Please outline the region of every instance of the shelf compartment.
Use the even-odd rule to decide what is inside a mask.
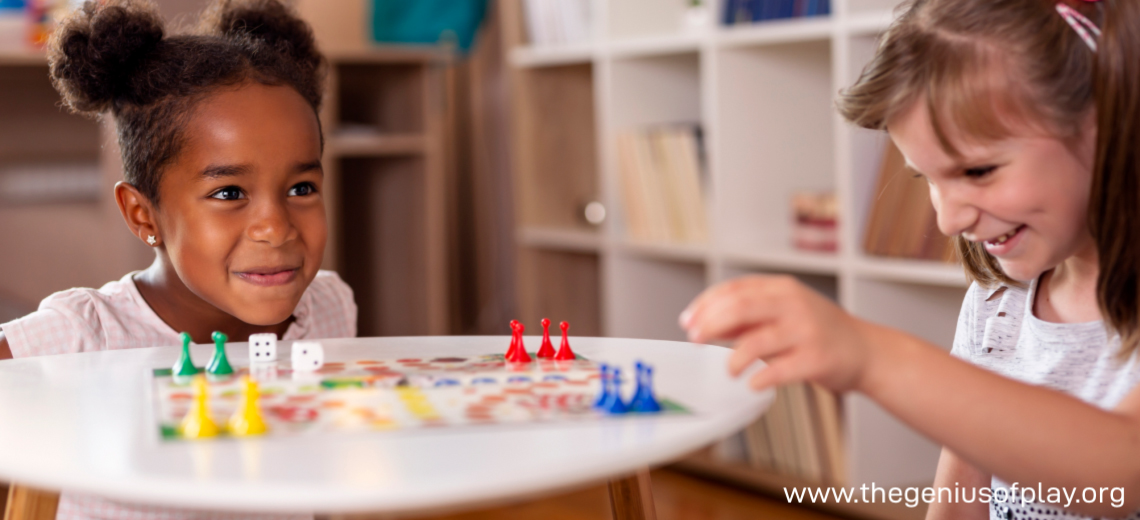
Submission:
[[[881,486],[899,486],[931,481],[935,473],[941,447],[913,430],[864,396],[850,393],[845,402],[848,424],[849,467],[851,472],[850,485],[874,482]],[[948,350],[952,344],[958,316],[965,293],[965,287],[941,287],[922,284],[878,280],[856,277],[852,286],[852,312],[858,317],[907,332]]]
[[[676,36],[683,35],[683,24],[687,2],[675,0],[671,1],[651,0],[621,0],[604,2],[607,12],[605,18],[608,22],[607,32],[610,39],[618,39],[649,36]]]
[[[727,264],[744,268],[783,271],[797,274],[801,273],[806,274],[835,275],[839,272],[839,257],[834,253],[829,253],[802,251],[789,248],[772,248],[762,252],[751,252],[732,250],[726,251],[721,255]]]
[[[518,47],[510,51],[509,58],[513,66],[523,68],[546,67],[552,66],[586,64],[592,62],[595,51],[594,45],[589,43],[582,44],[571,44],[552,46],[530,46]]]
[[[518,243],[529,248],[544,249],[556,251],[596,253],[602,249],[603,239],[599,232],[573,229],[565,229],[538,227],[522,227],[518,230],[516,239]]]
[[[584,220],[584,208],[587,203],[598,199],[598,188],[593,67],[588,64],[525,69],[517,71],[515,76],[513,146],[516,181],[516,196],[519,223],[523,226],[589,230],[594,228]]]
[[[622,251],[632,255],[661,260],[699,264],[708,261],[710,245],[698,243],[678,243],[658,242],[630,239],[626,239],[619,242],[617,247]]]
[[[872,13],[891,12],[897,6],[902,3],[901,0],[847,0],[849,16],[853,17],[867,13]]]
[[[427,145],[427,139],[425,135],[418,133],[396,134],[383,134],[364,131],[346,131],[342,129],[328,138],[327,151],[330,155],[341,157],[359,157],[420,154],[425,152]]]
[[[662,56],[695,53],[699,51],[703,39],[700,35],[692,34],[653,36],[621,39],[609,42],[607,49],[611,56],[618,58],[628,58]]]
[[[834,274],[823,273],[819,274],[806,273],[802,271],[768,268],[760,268],[728,264],[723,273],[725,280],[756,274],[775,275],[790,275],[796,277],[800,282],[832,300],[838,302],[839,298],[839,288],[838,277]]]
[[[870,11],[857,13],[852,15],[845,20],[845,25],[850,35],[856,36],[877,35],[887,30],[896,18],[894,13],[890,10],[874,10]]]
[[[678,123],[695,123],[701,121],[701,91],[699,54],[693,52],[680,54],[620,59],[614,61],[610,96],[612,109],[611,122],[616,131],[635,130],[654,125]]]
[[[867,256],[861,256],[855,262],[855,271],[857,275],[870,279],[928,285],[963,288],[969,285],[962,265],[935,261],[901,259]]]
[[[519,305],[519,317],[532,333],[539,330],[538,325],[541,318],[549,318],[555,323],[566,321],[571,324],[570,335],[575,336],[601,336],[600,287],[600,262],[598,254],[547,250],[521,246],[518,257]]]
[[[829,16],[816,16],[766,21],[752,24],[735,25],[722,28],[717,39],[719,46],[723,48],[754,45],[774,45],[829,40],[833,35],[835,24],[834,20]]]
[[[427,287],[428,268],[426,226],[425,164],[422,158],[402,157],[398,158],[362,158],[342,159],[339,164],[340,184],[340,220],[344,238],[341,242],[341,276],[353,288],[358,310],[359,336],[383,336],[424,334],[430,328]]]
[[[339,118],[340,126],[366,128],[377,134],[387,134],[422,133],[425,128],[424,113],[427,72],[423,63],[413,63],[378,66],[370,64],[342,63],[335,66],[335,94],[332,98],[336,104],[334,118]],[[337,129],[333,129],[334,136]]]
[[[714,159],[712,174],[714,220],[718,228],[717,239],[721,248],[748,251],[786,250],[791,248],[793,219],[792,198],[797,191],[830,191],[835,189],[835,178],[831,62],[831,46],[829,40],[775,45],[731,48],[718,51],[718,66],[724,73],[717,83],[715,118],[718,127],[712,143]]]
[[[620,253],[607,256],[606,286],[605,292],[607,313],[606,332],[607,336],[686,341],[686,337],[676,321],[680,313],[706,286],[707,278],[705,265],[685,261],[657,260],[634,254]]]
[[[49,80],[47,65],[6,67],[0,77],[0,112],[4,118],[4,125],[0,129],[0,162],[40,162],[46,159],[55,162],[72,162],[99,163],[101,141],[99,123],[92,119],[71,114],[60,106],[61,99]]]

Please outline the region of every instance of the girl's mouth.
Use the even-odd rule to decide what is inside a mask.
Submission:
[[[1019,242],[1026,225],[1021,225],[1015,229],[1001,236],[983,242],[985,249],[992,255],[999,257],[1011,251],[1016,245]]]
[[[288,284],[294,280],[298,271],[297,267],[292,269],[270,270],[263,270],[259,269],[246,272],[237,272],[236,275],[240,278],[255,285],[268,287]]]

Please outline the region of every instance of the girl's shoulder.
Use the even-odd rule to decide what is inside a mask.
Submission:
[[[86,288],[74,288],[54,293],[43,300],[35,312],[0,326],[8,340],[14,356],[19,357],[126,348],[176,342],[172,332],[154,313],[139,294],[132,279],[133,271],[119,280],[109,282],[98,289]]]
[[[352,289],[334,271],[320,270],[310,284],[294,312],[295,322],[283,339],[311,339],[349,337],[355,337],[357,333],[357,310]]]

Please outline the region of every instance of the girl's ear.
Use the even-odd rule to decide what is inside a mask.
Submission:
[[[120,181],[115,184],[115,198],[121,213],[131,233],[152,247],[158,245],[162,239],[158,228],[156,211],[151,201],[140,192],[132,185],[124,181]]]

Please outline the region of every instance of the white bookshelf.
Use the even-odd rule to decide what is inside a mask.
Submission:
[[[872,55],[879,35],[891,23],[894,0],[832,0],[832,16],[767,22],[743,27],[714,26],[700,33],[685,32],[681,24],[685,0],[594,0],[595,40],[563,48],[526,46],[516,0],[503,10],[514,93],[516,196],[519,202],[517,239],[522,257],[564,253],[596,279],[597,334],[683,340],[675,319],[684,306],[708,285],[753,272],[793,274],[860,317],[907,330],[949,349],[966,282],[960,267],[934,262],[871,257],[862,252],[863,227],[871,209],[885,136],[846,125],[834,110],[835,93],[849,85]],[[627,129],[669,122],[699,122],[703,128],[707,162],[707,196],[711,241],[700,244],[645,243],[626,238],[617,171],[616,136]],[[932,482],[939,449],[859,395],[847,395],[843,401],[849,484],[911,485]],[[791,247],[791,195],[798,190],[835,190],[840,204],[840,250],[834,254],[802,252]],[[564,295],[546,293],[545,282],[565,274],[540,267],[524,268],[520,279],[522,315],[529,320],[545,313],[585,311],[556,304]],[[592,101],[592,114],[557,107],[542,90],[550,85],[547,75],[589,81],[589,90],[571,98]],[[607,221],[595,229],[573,214],[585,199],[601,200],[607,208]],[[575,139],[593,141],[568,147],[591,156],[566,158],[564,148],[549,149],[549,139]],[[571,300],[582,306],[582,295],[572,292]],[[557,152],[560,161],[542,159]],[[717,21],[722,8],[714,4]],[[565,187],[544,191],[541,186]]]

